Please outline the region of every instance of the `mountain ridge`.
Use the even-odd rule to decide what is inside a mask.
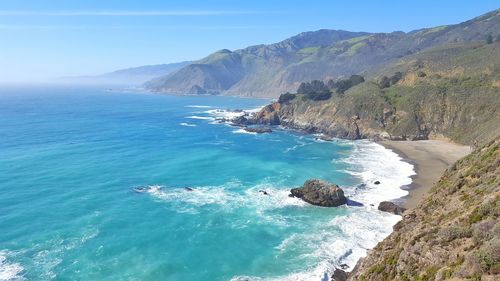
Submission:
[[[187,94],[203,93],[260,97],[276,97],[283,92],[295,90],[302,81],[324,80],[358,74],[369,76],[385,65],[403,57],[417,53],[432,47],[445,45],[478,41],[484,41],[487,35],[491,34],[496,37],[500,28],[500,11],[498,9],[475,18],[458,24],[419,29],[406,33],[399,31],[388,33],[351,32],[342,30],[321,30],[301,33],[277,43],[266,45],[256,45],[233,51],[216,52],[171,74],[159,77],[145,83],[146,88],[156,92]]]

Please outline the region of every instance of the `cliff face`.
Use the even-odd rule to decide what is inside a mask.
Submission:
[[[500,133],[500,81],[500,43],[476,45],[463,45],[433,50],[402,59],[381,70],[368,81],[355,86],[342,93],[332,92],[331,97],[325,100],[313,100],[302,94],[291,95],[268,107],[258,114],[253,122],[276,125],[277,124],[310,132],[324,133],[335,137],[351,139],[367,138],[378,139],[407,139],[411,140],[446,137],[456,142],[470,144],[491,139]],[[401,73],[396,79],[390,76],[394,71]],[[383,78],[386,73],[390,78]]]
[[[393,233],[369,252],[368,256],[360,261],[349,278],[353,280],[499,280],[500,273],[500,138],[493,141],[462,159],[446,171],[427,196],[414,210],[405,213],[402,221],[395,225]]]

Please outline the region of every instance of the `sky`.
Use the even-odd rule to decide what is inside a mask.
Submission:
[[[338,29],[374,32],[409,31],[420,28],[459,23],[500,7],[498,0],[467,1],[455,0],[372,1],[368,0],[347,1],[335,0],[280,1],[274,0],[231,1],[191,0],[176,1],[120,0],[0,0],[0,82],[13,82],[42,81],[59,77],[98,74],[129,67],[199,59],[213,52],[224,48],[234,50],[252,45],[278,42],[301,32],[322,29]]]

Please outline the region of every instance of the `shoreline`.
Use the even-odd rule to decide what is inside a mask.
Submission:
[[[414,165],[415,174],[412,178],[412,183],[402,189],[408,190],[409,194],[401,198],[402,205],[407,209],[412,209],[416,207],[420,201],[429,191],[435,182],[437,182],[447,168],[461,158],[472,152],[471,147],[463,145],[457,144],[442,140],[397,141],[384,140],[377,143],[394,152],[400,156],[404,161]]]

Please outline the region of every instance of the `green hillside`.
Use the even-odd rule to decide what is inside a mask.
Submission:
[[[194,92],[259,97],[276,97],[287,91],[295,91],[301,82],[315,80],[340,79],[357,73],[369,77],[388,67],[392,67],[394,62],[406,58],[410,58],[439,47],[448,48],[455,45],[463,45],[467,43],[483,43],[489,34],[496,39],[500,34],[500,11],[497,10],[460,24],[423,29],[407,33],[402,32],[382,33],[351,32],[339,30],[321,30],[313,32],[305,32],[275,44],[254,46],[235,51],[223,50],[215,53],[176,72],[152,80],[144,85],[151,90],[169,93],[190,93]]]

